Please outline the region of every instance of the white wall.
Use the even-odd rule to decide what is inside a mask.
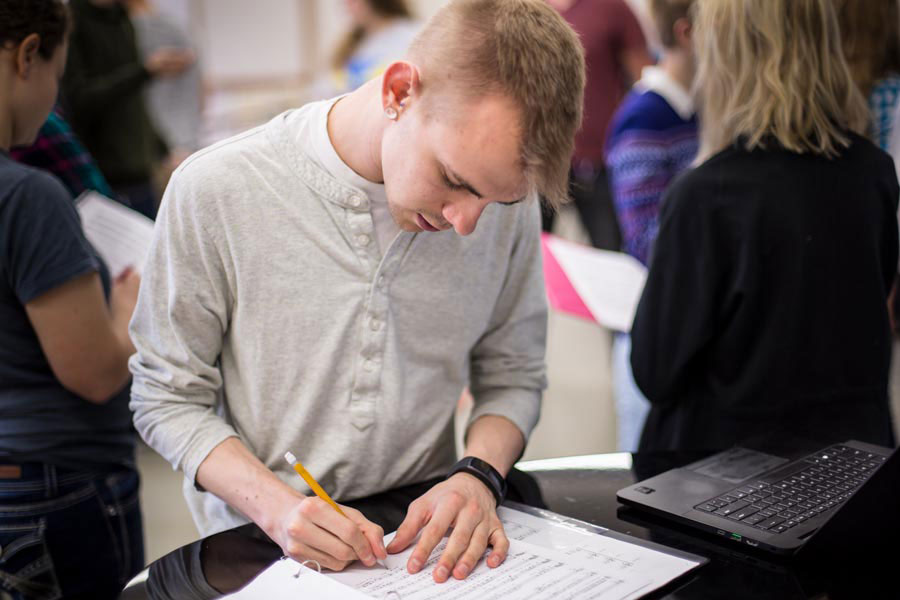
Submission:
[[[343,1],[333,0],[153,0],[159,11],[174,19],[190,32],[204,63],[205,78],[213,88],[238,84],[256,84],[280,79],[296,82],[310,79],[327,61],[332,50],[347,27],[347,21]],[[447,0],[410,0],[411,7],[422,20],[429,17]]]

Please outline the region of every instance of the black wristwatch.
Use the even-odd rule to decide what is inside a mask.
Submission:
[[[506,495],[507,489],[507,483],[503,476],[491,465],[485,461],[475,457],[465,457],[455,464],[448,473],[447,479],[457,473],[467,473],[477,478],[485,484],[494,496],[498,507],[502,503]]]

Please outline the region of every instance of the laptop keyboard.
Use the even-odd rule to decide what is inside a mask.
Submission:
[[[793,464],[793,472],[774,481],[762,480],[749,483],[695,506],[697,510],[718,515],[772,533],[782,533],[819,514],[835,509],[850,497],[887,458],[882,456],[841,445],[836,445]]]

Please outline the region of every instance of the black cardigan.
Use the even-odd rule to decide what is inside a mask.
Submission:
[[[733,145],[677,179],[663,198],[659,230],[648,278],[633,324],[631,361],[636,382],[652,404],[639,449],[718,450],[748,439],[772,434],[798,436],[826,443],[853,438],[885,445],[893,444],[887,392],[891,345],[886,300],[897,270],[898,248],[897,204],[900,191],[891,158],[862,137],[852,135],[852,143],[837,159],[776,149],[748,151]]]

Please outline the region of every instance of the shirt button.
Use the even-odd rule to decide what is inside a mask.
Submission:
[[[379,288],[384,288],[386,285],[386,278],[384,275],[380,275],[378,279],[377,284]]]
[[[366,360],[364,363],[364,367],[365,371],[370,372],[370,373],[376,370],[376,365],[375,361],[371,360]]]
[[[360,206],[362,203],[362,199],[358,196],[354,195],[349,198],[349,203],[352,207],[356,208]]]
[[[379,330],[381,326],[381,322],[377,319],[376,318],[372,318],[370,322],[370,329],[373,331],[377,331]]]
[[[367,246],[370,242],[370,236],[369,236],[365,234],[361,234],[356,236],[356,241],[359,246]]]

